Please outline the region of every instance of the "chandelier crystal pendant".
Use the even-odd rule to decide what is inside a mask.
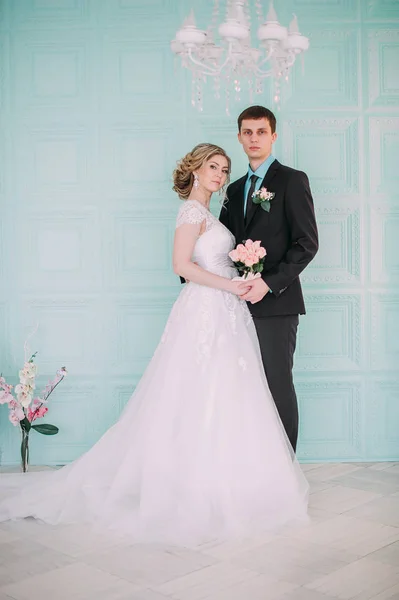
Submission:
[[[227,114],[229,114],[230,99],[233,91],[236,100],[240,101],[240,93],[244,82],[248,83],[250,102],[253,103],[253,93],[261,94],[263,90],[263,81],[267,78],[272,78],[274,86],[273,97],[277,106],[280,100],[281,80],[288,80],[288,75],[297,57],[309,48],[309,39],[299,33],[297,18],[293,17],[288,29],[279,23],[272,1],[265,21],[263,20],[260,0],[255,0],[255,10],[259,23],[257,33],[259,48],[251,48],[251,15],[250,0],[226,0],[226,19],[218,28],[220,42],[216,44],[214,34],[220,10],[219,0],[214,0],[212,19],[206,31],[196,28],[193,11],[177,32],[175,38],[171,43],[171,48],[175,55],[180,56],[182,66],[192,71],[192,93],[191,102],[199,111],[203,111],[203,90],[208,78],[212,78],[216,98],[220,98],[222,87],[225,93]]]

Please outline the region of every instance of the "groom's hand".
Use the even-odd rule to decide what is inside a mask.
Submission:
[[[246,285],[251,286],[247,293],[246,293],[239,297],[244,300],[253,304],[258,302],[262,300],[264,296],[268,293],[270,288],[267,285],[261,278],[259,278],[254,280],[246,282]]]

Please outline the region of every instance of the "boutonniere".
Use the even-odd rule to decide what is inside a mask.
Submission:
[[[268,191],[266,187],[261,187],[260,189],[252,194],[252,201],[256,204],[260,204],[263,210],[269,212],[271,206],[270,202],[274,197],[276,193]]]

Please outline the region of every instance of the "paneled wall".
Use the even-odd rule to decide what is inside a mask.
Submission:
[[[112,424],[129,398],[157,344],[171,306],[180,289],[171,267],[171,248],[178,201],[171,189],[171,173],[177,159],[201,140],[222,144],[233,157],[233,178],[244,174],[247,162],[236,139],[235,117],[249,103],[244,94],[226,116],[223,105],[206,96],[202,114],[190,106],[190,81],[169,52],[169,42],[193,5],[200,26],[205,27],[212,16],[212,0],[0,0],[0,207],[0,371],[14,383],[23,358],[23,342],[36,325],[39,329],[29,343],[37,353],[41,385],[63,364],[70,373],[54,394],[47,421],[60,426],[60,434],[52,438],[32,434],[31,455],[32,463],[65,463],[79,456]],[[309,173],[322,243],[316,259],[302,276],[309,314],[301,319],[294,375],[301,407],[301,436],[299,454],[303,460],[386,460],[399,458],[399,168],[399,3],[395,0],[278,0],[274,3],[281,21],[287,24],[293,11],[312,42],[303,65],[297,63],[277,113],[279,138],[274,153],[279,160]],[[8,422],[6,407],[0,407],[0,450],[3,465],[18,462],[19,432]],[[270,94],[265,93],[253,101],[269,105]],[[216,215],[219,205],[216,197],[212,205]]]

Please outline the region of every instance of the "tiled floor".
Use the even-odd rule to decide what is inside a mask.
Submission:
[[[32,520],[0,524],[0,600],[244,600],[331,600],[335,599],[378,600],[399,600],[399,463],[352,464],[304,465],[311,487],[311,524],[300,529],[284,528],[278,534],[227,543],[212,542],[192,549],[156,546],[121,545],[78,528],[44,526]]]

